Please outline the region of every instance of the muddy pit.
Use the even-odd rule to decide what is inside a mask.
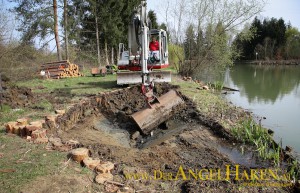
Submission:
[[[116,166],[113,172],[114,180],[118,182],[123,183],[137,190],[155,191],[159,192],[163,191],[184,192],[206,192],[207,189],[211,192],[220,192],[228,190],[235,191],[239,188],[238,182],[214,181],[181,180],[177,181],[171,180],[157,180],[153,181],[145,180],[126,180],[124,174],[129,172],[134,173],[145,172],[152,176],[154,170],[176,174],[180,165],[186,170],[190,169],[195,170],[204,168],[208,169],[215,168],[224,168],[229,165],[241,164],[240,168],[248,170],[251,167],[257,167],[262,165],[256,163],[255,159],[251,154],[244,156],[237,151],[231,154],[232,145],[231,136],[228,131],[215,121],[207,118],[199,113],[191,100],[181,94],[186,106],[169,119],[153,130],[153,135],[143,135],[130,116],[133,113],[147,107],[145,100],[138,86],[133,86],[128,88],[116,90],[87,98],[83,100],[69,109],[66,114],[57,118],[57,124],[53,125],[47,125],[51,135],[59,137],[64,141],[72,139],[80,142],[82,146],[88,147],[91,151],[93,157],[98,157],[102,160],[108,161],[112,161]],[[172,89],[178,88],[169,84],[157,84],[155,92],[160,96]],[[246,192],[258,192],[261,188],[247,187]],[[266,188],[264,192],[276,192],[276,188]]]

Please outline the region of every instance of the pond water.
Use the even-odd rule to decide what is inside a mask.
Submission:
[[[233,103],[234,105],[239,106],[252,112],[259,117],[265,117],[267,118],[262,120],[262,125],[273,130],[275,133],[274,137],[277,142],[283,141],[282,142],[283,147],[287,145],[293,147],[295,151],[300,152],[300,66],[269,66],[247,65],[240,64],[235,66],[231,69],[226,71],[224,81],[224,86],[226,86],[240,90],[240,92],[234,92],[226,95],[225,97]]]

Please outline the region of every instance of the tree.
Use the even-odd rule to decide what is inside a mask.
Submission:
[[[57,1],[55,0],[53,0],[53,11],[54,15],[53,13],[54,23],[54,32],[56,45],[57,51],[57,57],[60,62],[62,60],[60,48],[59,36],[58,31],[58,22],[57,7]]]
[[[148,17],[151,22],[151,29],[158,29],[157,17],[156,14],[153,10],[150,10],[148,13]]]
[[[68,7],[67,0],[64,0],[64,31],[65,35],[64,33],[65,37],[65,52],[66,58],[68,61],[69,57],[69,47],[68,32],[68,14],[67,16],[68,10],[67,12]]]
[[[258,13],[262,11],[265,2],[257,0],[244,1],[240,0],[183,0],[171,1],[165,0],[162,4],[170,3],[169,14],[173,19],[173,23],[168,24],[168,28],[172,38],[172,43],[183,46],[183,43],[187,37],[181,32],[186,30],[192,24],[195,32],[199,35],[197,39],[197,58],[193,63],[191,72],[195,74],[199,71],[202,66],[208,66],[217,69],[222,69],[226,66],[231,65],[238,54],[237,50],[232,45],[232,39],[240,26]],[[167,14],[168,21],[171,21]]]
[[[16,6],[11,10],[18,16],[16,17],[20,22],[18,30],[23,34],[21,39],[23,43],[33,45],[36,37],[40,38],[41,40],[45,40],[52,35],[56,37],[48,39],[48,40],[42,44],[42,47],[46,45],[55,38],[56,43],[58,60],[62,59],[61,58],[60,51],[60,46],[58,32],[58,21],[57,8],[57,4],[56,0],[53,0],[52,3],[48,1],[32,0],[9,0],[12,2],[16,3]]]
[[[184,46],[185,59],[189,60],[194,59],[195,59],[196,55],[197,48],[197,44],[195,35],[194,28],[191,24],[187,29],[186,31],[184,43],[183,42]]]
[[[286,32],[286,25],[283,19],[278,20],[274,18],[269,19],[265,19],[262,21],[257,18],[255,18],[252,23],[250,28],[256,36],[252,36],[251,40],[247,39],[242,39],[242,35],[238,35],[235,41],[239,46],[243,53],[243,57],[240,59],[256,59],[256,52],[262,58],[267,59],[282,58],[284,47],[286,43],[285,30]],[[260,47],[263,46],[263,49]]]
[[[286,30],[285,35],[286,39],[285,52],[285,58],[288,59],[299,59],[300,57],[300,33],[298,29],[291,26]]]
[[[76,44],[79,45],[80,49],[89,52],[94,52],[94,50],[97,50],[95,42],[97,42],[97,35],[99,35],[99,39],[100,49],[104,51],[100,56],[104,56],[105,62],[107,64],[109,64],[109,52],[114,53],[119,43],[123,42],[127,42],[128,25],[130,21],[132,12],[139,2],[139,0],[105,0],[101,1],[97,0],[91,0],[84,2],[78,0],[74,0],[73,5],[69,12],[69,15],[73,15],[73,18],[71,24],[74,28],[70,31],[70,35]],[[97,17],[98,28],[96,26],[96,19]],[[98,34],[96,31],[98,29]]]

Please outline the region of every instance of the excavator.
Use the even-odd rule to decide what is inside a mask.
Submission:
[[[128,49],[125,49],[125,45],[122,43],[119,44],[119,55],[118,66],[119,72],[117,72],[117,85],[132,84],[141,84],[141,91],[145,97],[148,107],[131,115],[131,116],[144,134],[148,134],[160,124],[164,122],[175,114],[178,107],[183,105],[184,101],[174,89],[159,97],[156,96],[153,90],[156,83],[163,82],[171,82],[171,72],[164,70],[158,70],[169,67],[168,58],[168,43],[166,30],[158,29],[151,29],[151,23],[148,19],[147,14],[147,1],[141,1],[140,5],[136,7],[132,14],[131,21],[128,27]],[[154,36],[157,38],[159,43],[159,49],[154,51],[149,50],[149,39]]]

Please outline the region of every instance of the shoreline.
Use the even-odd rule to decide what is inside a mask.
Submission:
[[[261,65],[276,65],[274,66],[281,65],[285,65],[290,66],[288,65],[295,66],[300,65],[300,59],[296,60],[242,60],[236,61],[233,63],[238,64],[244,64]]]

